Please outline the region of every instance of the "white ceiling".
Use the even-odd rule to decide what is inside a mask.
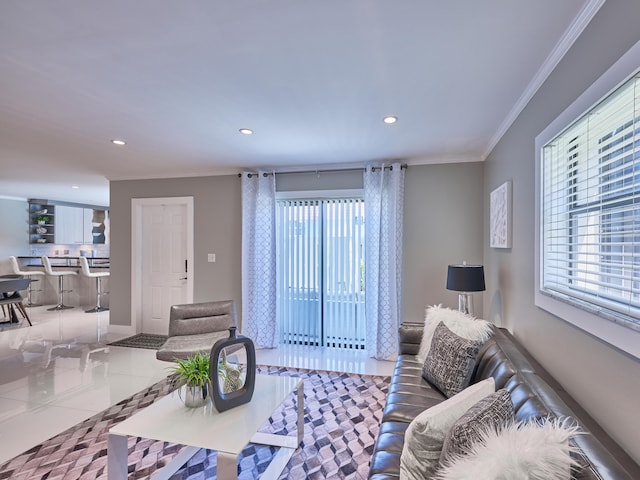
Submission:
[[[574,19],[584,17],[594,0],[318,0],[314,1],[174,0],[2,0],[0,10],[0,195],[24,198],[34,197],[108,205],[108,179],[175,177],[235,172],[242,168],[275,167],[282,169],[344,165],[399,158],[410,164],[482,160],[535,89],[536,83],[576,30]],[[382,123],[383,115],[398,115],[399,121],[392,126]],[[122,148],[110,143],[116,137],[129,142]],[[246,126],[256,133],[246,137],[237,131]]]

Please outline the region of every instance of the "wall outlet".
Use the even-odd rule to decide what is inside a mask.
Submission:
[[[216,261],[216,254],[212,253],[208,254],[208,262],[211,263],[215,263]]]

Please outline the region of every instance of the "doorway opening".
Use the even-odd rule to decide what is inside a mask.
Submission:
[[[278,200],[276,209],[277,279],[278,322],[281,343],[337,347],[355,349],[365,349],[365,326],[364,254],[364,200],[360,198]]]

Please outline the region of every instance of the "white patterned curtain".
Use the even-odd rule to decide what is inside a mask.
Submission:
[[[400,163],[365,168],[364,175],[365,220],[365,282],[366,344],[369,355],[381,360],[394,360],[398,353],[398,330],[401,320],[401,290],[403,227],[404,172]]]
[[[242,173],[242,333],[254,341],[256,347],[273,348],[277,346],[276,303],[276,276],[275,197],[275,174],[261,171],[257,173]]]

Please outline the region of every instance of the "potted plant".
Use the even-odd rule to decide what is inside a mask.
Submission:
[[[38,224],[41,225],[48,223],[50,219],[50,217],[46,215],[38,215],[36,219]]]
[[[207,400],[210,380],[209,371],[210,357],[199,352],[192,357],[185,359],[176,359],[174,366],[170,367],[173,373],[177,375],[177,384],[179,388],[179,395],[187,407],[193,408],[201,406],[205,404]],[[181,396],[184,389],[184,398]]]

